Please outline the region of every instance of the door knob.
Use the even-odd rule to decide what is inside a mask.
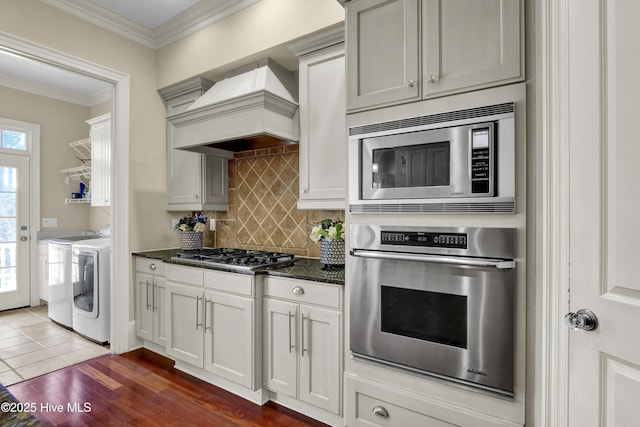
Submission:
[[[591,331],[596,329],[598,325],[598,321],[596,315],[591,311],[587,309],[579,309],[576,313],[570,312],[565,315],[565,321],[566,325],[572,329],[577,330]]]

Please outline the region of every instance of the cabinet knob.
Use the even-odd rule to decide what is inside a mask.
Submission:
[[[409,79],[408,86],[412,88],[415,87],[415,83],[416,84],[414,80],[410,80]]]
[[[433,84],[435,84],[439,82],[439,80],[440,76],[436,75],[429,75],[428,79],[428,83]]]
[[[302,287],[298,286],[297,286],[293,288],[292,291],[293,294],[304,294],[304,289]]]
[[[373,414],[379,417],[383,418],[387,418],[389,417],[389,413],[388,412],[384,407],[380,406],[375,406],[372,410]]]
[[[150,270],[156,270],[156,265],[153,263],[152,262],[149,266]]]

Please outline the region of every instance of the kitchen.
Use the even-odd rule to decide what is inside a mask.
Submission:
[[[333,2],[324,2],[312,12],[293,2],[275,2],[263,0],[243,12],[235,13],[225,24],[244,18],[258,31],[269,21],[285,34],[264,30],[265,36],[242,43],[244,32],[225,25],[223,30],[231,32],[229,36],[217,38],[223,26],[213,26],[194,36],[174,43],[155,52],[45,5],[31,5],[27,12],[35,17],[53,16],[61,25],[48,29],[46,36],[28,19],[18,2],[8,2],[9,13],[0,18],[2,31],[67,52],[72,55],[122,71],[103,70],[116,84],[116,138],[124,150],[116,152],[116,163],[131,165],[115,178],[112,223],[114,234],[115,271],[121,278],[118,283],[133,283],[130,252],[177,246],[177,239],[168,225],[175,216],[163,210],[165,205],[164,147],[166,114],[162,100],[157,97],[157,90],[196,75],[223,68],[236,69],[242,58],[255,58],[272,46],[278,46],[339,23],[344,17],[344,10]],[[526,406],[527,425],[544,425],[549,415],[549,394],[563,393],[550,385],[549,371],[561,366],[560,360],[546,359],[545,344],[555,348],[548,335],[568,339],[565,332],[554,332],[557,320],[548,320],[540,311],[548,311],[549,319],[558,317],[553,304],[561,304],[555,309],[565,315],[568,306],[550,296],[552,287],[546,287],[549,271],[541,270],[539,257],[550,256],[540,248],[555,248],[546,244],[556,233],[542,234],[547,226],[546,216],[536,217],[539,212],[551,213],[540,191],[554,192],[555,186],[545,182],[550,175],[541,173],[549,166],[555,174],[564,170],[555,156],[550,164],[540,158],[549,159],[547,150],[558,150],[537,134],[555,135],[542,125],[552,116],[542,114],[535,100],[551,109],[554,104],[546,100],[548,86],[545,79],[559,76],[555,73],[548,77],[533,46],[551,56],[547,49],[562,49],[542,43],[544,29],[553,22],[548,9],[563,12],[550,3],[522,2],[525,10],[527,46],[527,109],[527,155],[518,158],[518,171],[529,174],[527,182],[519,175],[516,207],[524,209],[504,221],[527,227],[526,249],[518,248],[518,262],[527,261],[526,313],[519,311],[519,321],[527,324],[527,337],[519,335],[521,350],[527,353],[526,382],[521,377],[520,386],[526,389],[526,401],[519,404]],[[123,300],[114,313],[117,319],[134,319],[133,284],[116,292]],[[115,325],[113,351],[122,352],[130,349],[128,325]],[[77,31],[80,39],[89,29],[95,36],[94,44],[75,44],[62,34],[62,26],[67,31]],[[454,217],[423,215],[422,225],[450,226]],[[433,104],[434,111],[451,111],[459,108],[440,99]],[[473,220],[473,226],[486,227],[494,224],[489,215]],[[345,370],[352,373],[361,366],[352,361],[345,350]],[[395,215],[377,216],[383,224],[396,225],[399,217]],[[394,107],[396,116],[411,116],[410,105]],[[344,214],[348,224],[367,221],[363,216]],[[389,120],[379,108],[370,112],[377,122]],[[128,79],[130,75],[131,104],[122,101],[122,96],[129,96]],[[521,407],[515,416],[522,425],[525,412]],[[586,22],[591,22],[593,9],[587,7]],[[375,376],[378,371],[372,368],[365,377]],[[130,132],[118,128],[124,123],[130,127]],[[412,221],[417,217],[401,216]],[[518,239],[519,244],[524,245],[525,239]],[[545,259],[553,265],[553,257]],[[35,48],[24,45],[22,50]],[[391,374],[387,382],[395,380]],[[552,31],[552,37],[560,37]],[[216,55],[206,54],[214,50]]]

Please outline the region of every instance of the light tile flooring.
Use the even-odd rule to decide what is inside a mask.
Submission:
[[[53,371],[83,361],[105,354],[109,353],[109,346],[102,346],[94,343],[56,324],[49,320],[47,306],[40,306],[0,312],[0,384],[9,385]]]

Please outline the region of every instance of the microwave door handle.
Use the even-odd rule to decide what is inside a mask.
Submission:
[[[457,257],[433,255],[408,254],[372,251],[355,249],[350,253],[355,256],[366,258],[412,261],[427,262],[433,262],[437,263],[479,267],[494,267],[500,269],[511,269],[515,268],[515,261],[510,261],[482,258]]]

